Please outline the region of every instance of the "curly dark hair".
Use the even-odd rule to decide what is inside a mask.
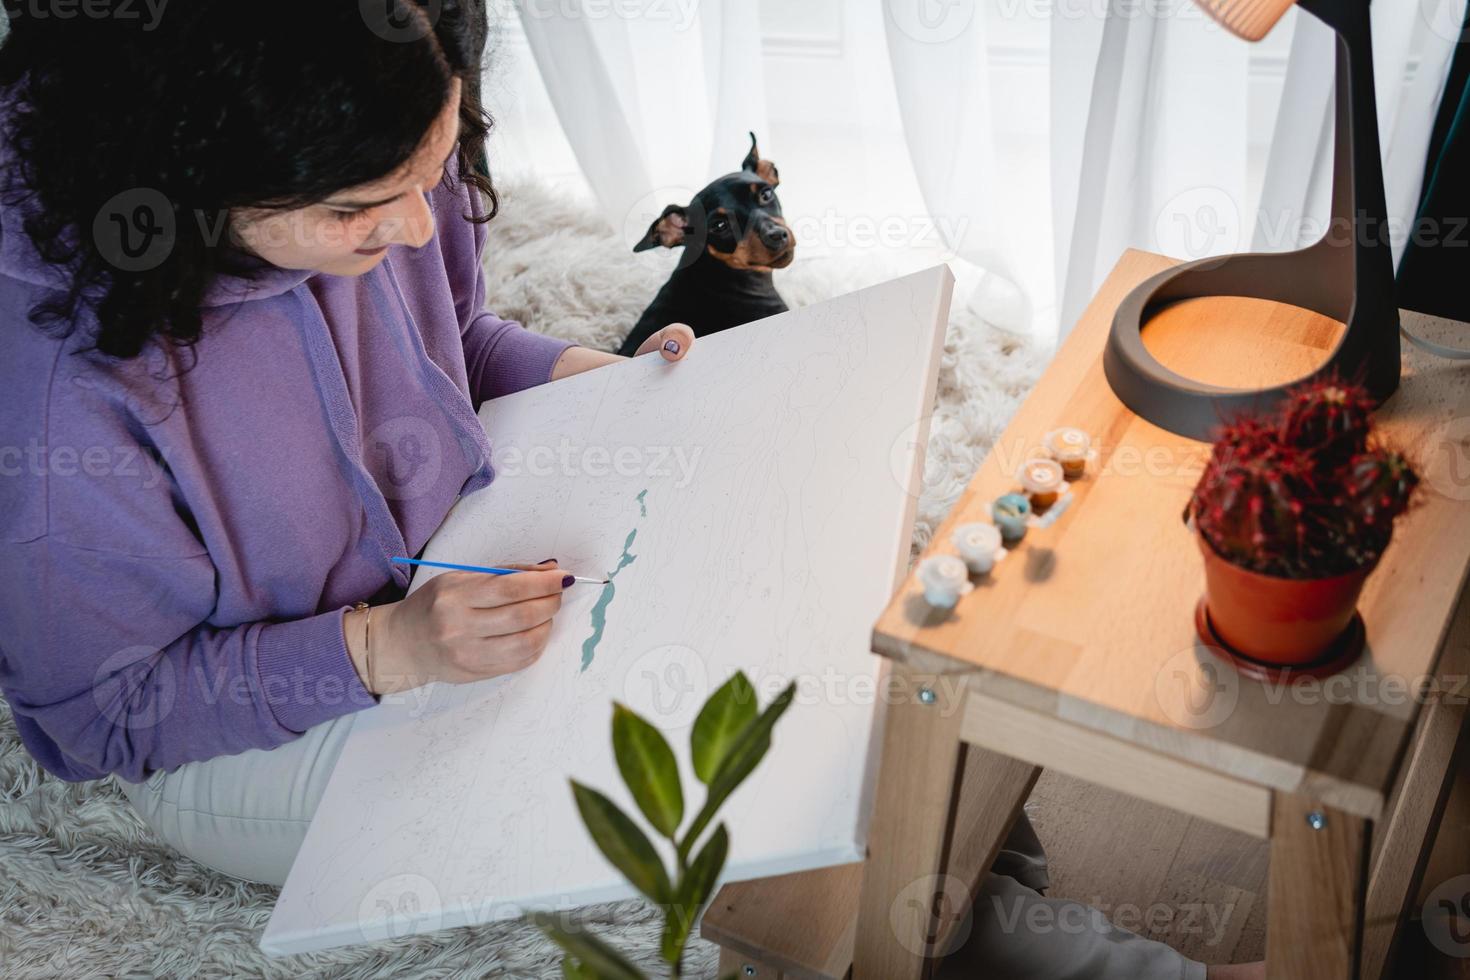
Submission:
[[[215,274],[248,275],[253,265],[230,245],[230,208],[298,208],[387,175],[409,159],[450,95],[453,77],[463,80],[457,172],[489,200],[480,221],[492,218],[498,205],[490,179],[477,169],[491,121],[477,101],[479,48],[473,8],[453,0],[306,0],[190,0],[168,5],[158,17],[37,18],[26,0],[2,0],[12,28],[0,51],[0,99],[5,103],[12,162],[0,179],[6,207],[25,206],[27,234],[43,259],[67,269],[71,289],[53,294],[29,311],[31,322],[66,335],[74,329],[80,307],[92,311],[96,322],[91,347],[117,358],[135,357],[154,337],[192,346],[201,331],[201,302]],[[159,261],[139,270],[119,261],[93,229],[103,209],[124,194],[148,193],[173,211],[171,246]]]

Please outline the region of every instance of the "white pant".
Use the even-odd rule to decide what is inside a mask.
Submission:
[[[174,770],[154,772],[145,783],[135,784],[117,779],[118,785],[137,813],[169,846],[201,863],[237,878],[280,886],[286,878],[350,730],[353,715],[348,714],[308,730],[300,738],[270,750],[256,749],[184,765]]]
[[[117,782],[139,815],[169,846],[201,863],[235,877],[276,885],[283,884],[351,727],[351,714],[309,730],[299,739],[271,750],[254,750],[185,765],[170,772],[156,772],[143,784]],[[1024,814],[1014,827],[983,886],[963,948],[944,962],[940,977],[1004,976],[1011,980],[1205,980],[1205,966],[1186,959],[1167,946],[1112,926],[1102,914],[1072,901],[1044,898],[1040,893],[1048,884],[1045,853]]]

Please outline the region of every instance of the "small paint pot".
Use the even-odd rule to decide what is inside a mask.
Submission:
[[[1003,546],[1001,531],[993,524],[976,522],[957,527],[952,537],[952,541],[970,572],[976,574],[988,574],[996,563],[1008,554]]]
[[[1032,511],[1039,514],[1055,503],[1066,485],[1062,465],[1053,459],[1041,458],[1033,458],[1025,462],[1018,471],[1017,478],[1029,498]]]
[[[1085,431],[1074,427],[1062,427],[1047,433],[1043,440],[1043,446],[1050,457],[1062,466],[1065,478],[1069,481],[1074,481],[1083,477],[1091,454],[1090,437]]]
[[[1031,514],[1030,502],[1025,495],[1010,493],[997,498],[992,505],[992,518],[1004,541],[1009,544],[1017,543],[1025,536]]]
[[[932,606],[946,609],[953,608],[961,596],[973,590],[965,563],[953,555],[934,555],[923,560],[918,569],[918,578],[923,587],[925,600]]]

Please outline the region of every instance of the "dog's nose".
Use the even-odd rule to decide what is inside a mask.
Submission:
[[[769,248],[777,250],[783,249],[791,242],[791,232],[787,227],[773,222],[762,229],[761,237],[763,241]]]

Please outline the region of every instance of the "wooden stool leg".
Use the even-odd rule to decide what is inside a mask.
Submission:
[[[1368,821],[1317,804],[1305,796],[1276,793],[1273,805],[1267,908],[1267,980],[1356,980],[1358,974],[1369,833]]]
[[[1372,865],[1366,894],[1362,968],[1362,980],[1379,980],[1390,972],[1404,917],[1413,910],[1442,816],[1466,754],[1466,704],[1458,682],[1470,668],[1470,591],[1463,596],[1441,654],[1439,696],[1432,697],[1422,710],[1398,780],[1383,819],[1374,835]],[[1430,887],[1444,878],[1434,878]]]
[[[923,675],[902,664],[893,664],[890,678],[896,701],[886,707],[882,752],[862,885],[853,964],[853,980],[918,980],[923,974],[934,943],[943,927],[935,913],[935,898],[943,892],[941,874],[953,815],[961,744],[959,734],[966,680],[963,675]]]
[[[1418,892],[1412,902],[1412,912],[1423,914],[1404,929],[1406,940],[1397,947],[1392,965],[1397,977],[1413,976],[1422,980],[1467,980],[1470,975],[1470,899],[1465,880],[1470,874],[1470,771],[1463,763],[1454,774],[1450,791]]]
[[[912,694],[889,707],[884,730],[883,767],[879,775],[864,867],[853,961],[853,979],[910,980],[924,976],[936,951],[943,948],[955,925],[968,913],[974,891],[995,858],[1041,770],[1037,767],[963,743],[958,732],[965,703],[964,678],[924,676],[895,665],[895,683]]]

